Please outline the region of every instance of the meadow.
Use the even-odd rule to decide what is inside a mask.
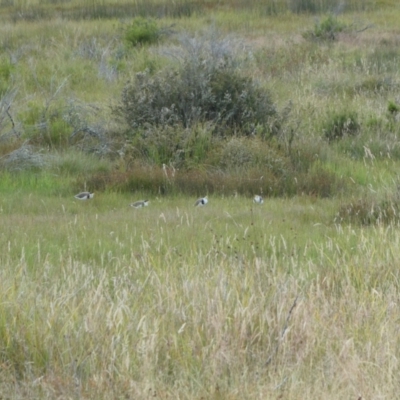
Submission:
[[[400,7],[393,1],[212,1],[147,2],[6,0],[0,2],[0,334],[0,398],[9,399],[320,399],[397,398],[400,372],[399,319],[400,192],[399,185],[400,150],[398,142],[400,120],[398,26]],[[95,191],[92,201],[76,201],[73,195],[83,190]],[[134,201],[147,198],[150,205],[139,210],[128,206]],[[196,197],[208,195],[208,205],[194,208]],[[264,204],[253,204],[253,194],[263,194]]]

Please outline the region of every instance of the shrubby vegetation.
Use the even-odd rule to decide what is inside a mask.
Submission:
[[[139,17],[134,19],[132,23],[127,27],[125,34],[125,38],[127,42],[134,46],[144,44],[151,44],[157,41],[160,34],[160,30],[157,26],[156,21]]]
[[[400,273],[397,256],[400,252],[399,213],[400,122],[398,8],[394,1],[286,1],[173,1],[162,0],[127,2],[9,0],[0,2],[0,356],[0,391],[3,398],[187,399],[328,398],[333,399],[398,398],[399,344],[397,313]],[[78,202],[73,195],[83,190],[95,191],[92,201]],[[149,198],[150,206],[139,210],[129,206],[134,200]],[[193,207],[196,197],[208,195],[207,207]],[[264,195],[264,205],[252,203],[254,194]]]
[[[313,29],[308,31],[304,33],[304,37],[308,39],[319,40],[323,40],[332,41],[337,39],[337,34],[346,29],[346,25],[342,22],[335,16],[330,14],[321,21],[316,21]]]
[[[352,111],[346,110],[341,112],[335,112],[327,117],[326,121],[324,121],[322,130],[323,130],[325,138],[331,141],[336,139],[340,139],[347,136],[353,136],[357,134],[360,129],[360,125],[358,121],[357,113]]]
[[[186,128],[191,128],[200,123],[209,123],[213,130],[214,135],[222,136],[259,134],[264,137],[276,135],[279,130],[279,116],[269,92],[256,81],[243,75],[231,54],[227,53],[222,42],[204,43],[204,39],[194,39],[184,42],[190,48],[183,48],[182,60],[178,66],[167,68],[153,76],[148,70],[137,74],[136,79],[123,89],[121,105],[117,110],[125,119],[131,129],[130,135],[135,136],[135,130],[141,129],[171,126]]]
[[[376,107],[367,113],[357,105],[357,100],[379,95],[395,97],[397,84],[393,67],[397,56],[387,43],[364,53],[351,50],[342,51],[338,42],[335,58],[331,48],[326,48],[323,41],[304,42],[300,44],[274,47],[269,42],[258,48],[239,35],[229,35],[213,27],[191,32],[174,28],[176,34],[166,36],[162,43],[158,39],[164,31],[160,26],[172,26],[152,18],[151,4],[148,11],[121,26],[112,26],[103,36],[93,32],[70,48],[68,42],[63,42],[62,51],[49,53],[50,57],[72,58],[74,72],[66,77],[54,71],[49,85],[44,77],[50,72],[49,63],[38,63],[32,68],[33,77],[28,84],[43,94],[22,104],[12,85],[27,69],[11,60],[26,59],[16,40],[9,37],[4,43],[10,54],[9,60],[3,59],[1,70],[7,83],[1,114],[4,137],[11,138],[2,147],[5,157],[28,140],[31,156],[43,153],[43,148],[58,152],[73,149],[108,160],[114,167],[113,173],[94,171],[93,183],[96,188],[118,187],[123,191],[134,187],[145,187],[155,193],[160,187],[157,177],[152,188],[151,178],[160,175],[164,164],[179,170],[179,177],[164,187],[162,193],[199,193],[203,184],[212,192],[226,194],[231,190],[246,194],[258,189],[270,196],[290,196],[301,194],[329,197],[346,191],[346,173],[325,166],[343,155],[351,160],[364,159],[367,153],[377,158],[398,157],[400,152],[393,139],[398,133],[396,102],[389,99],[386,113],[377,115]],[[348,34],[345,23],[332,14],[324,15],[305,36],[323,39],[341,32]],[[137,185],[125,177],[137,168],[156,170]],[[76,98],[77,89],[85,93],[95,89],[99,103]],[[300,76],[307,76],[308,82],[302,95],[291,90],[305,80]],[[317,12],[309,1],[293,12]],[[229,185],[213,184],[212,180],[220,181],[222,175]],[[325,71],[328,65],[334,65],[336,73]],[[89,178],[86,170],[82,172],[82,183]],[[380,73],[386,69],[388,75],[382,78]],[[264,176],[262,184],[252,185]],[[191,172],[190,180],[181,176]],[[340,78],[337,71],[341,71],[345,79]],[[240,180],[245,173],[249,179]],[[80,170],[71,167],[75,174]]]

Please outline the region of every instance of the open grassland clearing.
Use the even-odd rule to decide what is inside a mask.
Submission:
[[[211,198],[206,207],[194,208],[192,199],[185,197],[151,199],[150,206],[133,210],[128,196],[103,193],[85,203],[71,197],[32,195],[7,194],[1,198],[1,311],[2,369],[0,375],[2,390],[15,398],[41,397],[46,398],[78,396],[82,398],[147,398],[149,391],[158,398],[262,398],[282,395],[288,398],[320,397],[395,396],[397,389],[398,359],[397,310],[399,277],[397,262],[400,251],[400,235],[397,226],[355,227],[333,223],[335,205],[332,200],[288,199],[269,199],[262,205],[254,205],[248,197]]]
[[[3,398],[162,399],[213,399],[398,398],[399,322],[400,191],[399,186],[400,148],[399,5],[393,1],[223,1],[98,1],[0,1],[0,391]],[[92,200],[80,201],[73,197],[84,189],[96,193]],[[150,199],[150,206],[136,209],[129,206],[134,200]],[[207,195],[210,203],[203,207],[194,207],[195,199]],[[265,196],[262,206],[251,202],[256,193]]]

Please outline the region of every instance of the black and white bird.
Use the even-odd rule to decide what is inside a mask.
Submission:
[[[94,197],[94,193],[86,192],[81,192],[74,196],[76,199],[81,200],[88,200],[93,198]]]
[[[141,201],[137,201],[131,204],[131,207],[138,208],[140,208],[145,207],[149,205],[149,200],[139,200]]]
[[[196,206],[203,206],[207,204],[208,203],[208,199],[206,195],[205,197],[204,197],[197,199],[194,205],[194,206],[198,207]]]
[[[263,204],[264,202],[264,201],[262,197],[263,196],[257,195],[255,195],[253,199],[253,202],[257,204]]]

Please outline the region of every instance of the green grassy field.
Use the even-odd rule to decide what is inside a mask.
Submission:
[[[397,398],[400,354],[398,323],[400,234],[399,147],[400,118],[398,28],[400,9],[395,1],[347,1],[343,11],[322,0],[247,2],[239,1],[124,2],[120,0],[95,2],[0,1],[0,399],[321,399]],[[114,112],[128,84],[144,71],[150,76],[146,90],[166,71],[179,71],[180,66],[198,62],[196,51],[203,52],[202,66],[223,61],[232,67],[232,84],[246,82],[269,92],[275,109],[278,133],[268,137],[259,125],[248,135],[249,125],[217,126],[217,122],[199,119],[192,125],[129,125]],[[156,41],[133,46],[127,42],[127,30],[138,15],[155,23],[160,34]],[[77,201],[73,195],[85,189],[96,192],[92,201]],[[150,206],[134,210],[129,203],[147,197]],[[209,195],[206,207],[192,206],[198,196]],[[252,195],[264,194],[264,205],[253,204]],[[336,31],[324,31],[324,24],[331,23]],[[160,80],[160,93],[170,82]]]
[[[266,398],[283,396],[287,398],[339,398],[396,396],[398,368],[396,361],[398,345],[396,306],[399,287],[397,260],[400,249],[400,236],[396,226],[358,227],[333,224],[335,204],[333,200],[271,199],[259,206],[242,197],[212,198],[206,207],[194,208],[192,199],[185,197],[152,199],[149,207],[141,209],[127,207],[133,197],[110,193],[100,194],[89,202],[80,202],[70,197],[32,193],[6,194],[1,198],[1,289],[2,391],[12,398],[123,398],[202,398]]]

